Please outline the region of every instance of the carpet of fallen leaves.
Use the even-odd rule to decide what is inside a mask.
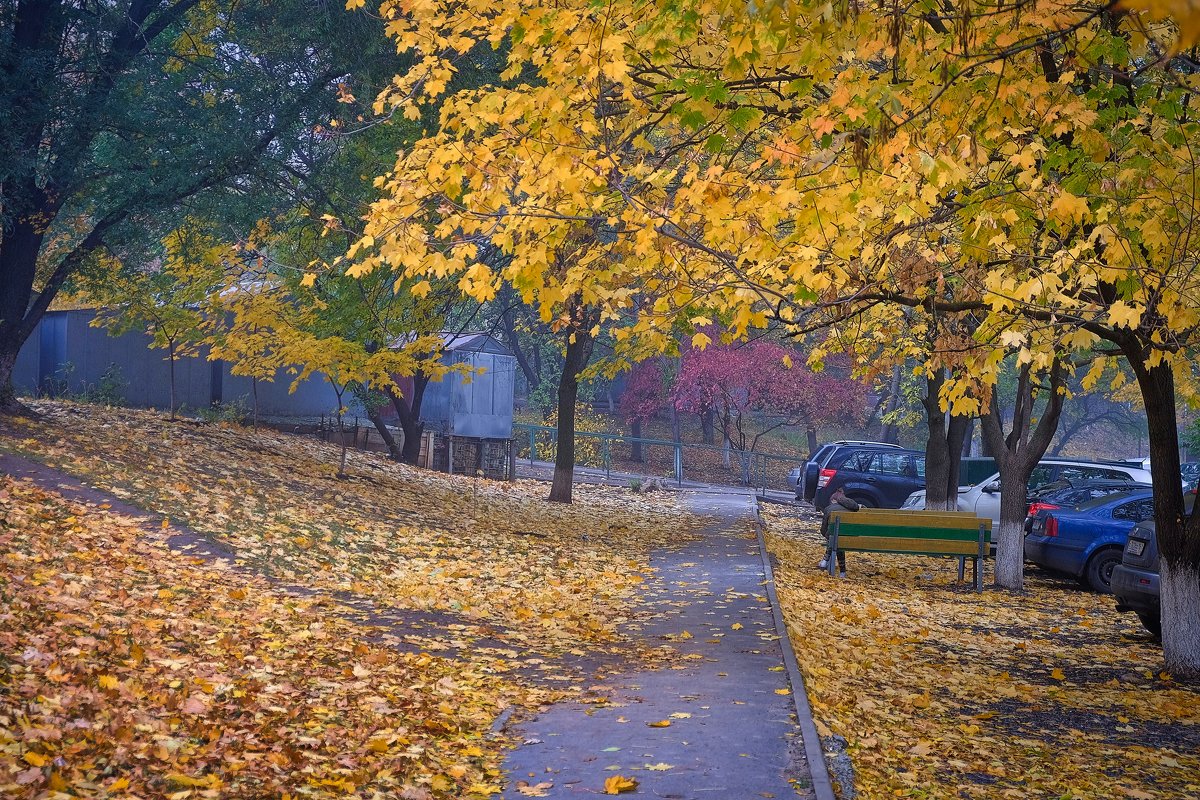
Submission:
[[[855,774],[854,788],[860,798],[1028,798],[1164,800],[1200,796],[1200,691],[1175,683],[1162,670],[1162,648],[1141,630],[1134,615],[1116,613],[1112,597],[1082,591],[1074,581],[1030,570],[1024,595],[989,589],[979,595],[956,581],[956,561],[884,554],[848,553],[848,579],[838,580],[817,569],[823,547],[815,514],[766,506],[769,547],[778,561],[778,592],[821,734],[844,737]]]
[[[302,437],[167,419],[155,413],[38,402],[39,418],[3,422],[0,448],[52,465],[153,514],[152,527],[94,503],[84,505],[6,477],[0,491],[0,795],[37,798],[56,791],[89,796],[242,796],[485,797],[498,790],[500,741],[487,734],[504,707],[531,708],[576,686],[556,659],[629,649],[625,629],[636,627],[631,601],[649,571],[649,550],[679,540],[695,521],[676,510],[673,500],[636,497],[627,490],[587,487],[572,507],[546,503],[544,484],[479,481],[404,467],[370,454],[351,453],[346,478],[335,478],[336,448]],[[167,546],[176,522],[233,549],[229,560],[196,557]]]

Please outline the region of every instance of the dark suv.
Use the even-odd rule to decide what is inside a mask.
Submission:
[[[820,472],[828,460],[844,448],[881,448],[900,449],[899,445],[873,442],[853,441],[836,441],[821,446],[805,463],[796,485],[796,500],[814,501],[818,488]]]
[[[862,506],[878,508],[899,508],[909,495],[925,486],[925,455],[923,451],[873,446],[842,447],[827,460],[818,473],[818,487],[813,500],[817,510],[824,510],[834,492],[839,488]]]

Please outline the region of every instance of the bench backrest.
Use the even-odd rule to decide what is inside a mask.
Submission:
[[[992,519],[976,517],[972,512],[907,511],[875,509],[863,509],[857,512],[837,511],[831,513],[830,527],[837,523],[839,549],[863,551],[912,553],[916,554],[977,556],[980,552],[979,531],[983,529],[983,547],[987,547],[991,537]]]

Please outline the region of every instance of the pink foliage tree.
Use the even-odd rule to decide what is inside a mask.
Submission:
[[[861,418],[866,401],[866,388],[858,382],[829,373],[814,373],[803,364],[803,359],[794,351],[772,342],[756,342],[740,346],[724,345],[686,351],[669,398],[678,411],[700,414],[713,413],[720,424],[728,462],[728,448],[753,451],[764,434],[784,426],[804,425],[813,437],[818,427],[831,424],[850,424]],[[747,423],[753,413],[766,417],[766,423],[749,439]]]
[[[620,410],[623,417],[629,422],[634,440],[631,445],[631,461],[644,462],[644,453],[639,439],[642,435],[642,424],[655,417],[657,413],[668,406],[667,390],[665,385],[663,365],[661,359],[655,358],[637,364],[631,371],[620,400]]]

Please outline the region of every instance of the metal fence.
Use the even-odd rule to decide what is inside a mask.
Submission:
[[[609,478],[613,472],[672,478],[679,484],[691,482],[746,486],[761,490],[791,491],[785,476],[803,459],[715,445],[690,444],[668,440],[635,437],[616,433],[575,431],[576,465],[603,470]],[[555,460],[557,429],[553,426],[513,423],[513,434],[518,458],[530,462]],[[633,458],[635,445],[641,445],[641,460]]]

